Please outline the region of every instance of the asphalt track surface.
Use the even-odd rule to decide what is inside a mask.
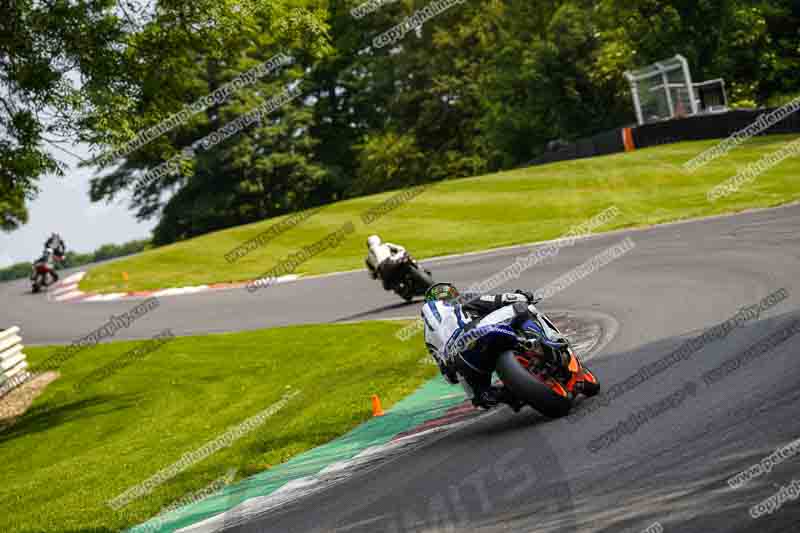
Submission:
[[[800,318],[800,206],[796,206],[599,236],[561,250],[557,256],[523,273],[514,286],[533,288],[542,286],[630,235],[636,246],[625,255],[539,305],[543,308],[595,311],[614,317],[619,328],[614,338],[589,365],[607,389],[678,348],[681,343],[730,318],[779,289],[786,289],[789,298],[595,411],[579,419],[547,420],[529,409],[517,415],[505,408],[448,434],[423,449],[243,525],[231,527],[231,531],[286,532],[581,531],[641,532],[657,522],[665,532],[800,532],[800,499],[788,498],[775,512],[753,519],[749,509],[800,477],[800,455],[794,456],[739,489],[729,487],[726,480],[800,436],[799,335],[792,336],[714,384],[706,385],[701,376]],[[384,318],[416,314],[419,306],[398,304],[396,297],[384,293],[361,271],[279,285],[250,294],[242,290],[162,298],[162,305],[116,337],[144,339],[169,326],[176,334],[252,329],[290,324]],[[0,325],[21,324],[27,343],[68,342],[102,325],[110,316],[131,308],[132,302],[57,304],[25,294],[25,283],[0,284]],[[485,279],[508,265],[525,250],[515,249],[428,262],[435,278],[463,286]],[[644,407],[689,388],[694,393],[602,449],[589,450],[591,444]],[[579,412],[591,409],[596,397],[575,408]]]

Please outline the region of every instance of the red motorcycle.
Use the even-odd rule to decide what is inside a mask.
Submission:
[[[55,269],[55,262],[63,261],[64,257],[59,255],[55,255],[51,249],[46,249],[44,255],[35,262],[32,266],[31,283],[32,281],[32,293],[36,293],[40,292],[42,288],[46,288],[52,285],[58,281],[58,276]]]

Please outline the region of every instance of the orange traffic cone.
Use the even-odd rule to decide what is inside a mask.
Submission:
[[[127,272],[122,272],[122,277],[123,281],[127,282],[129,280],[129,276]]]
[[[384,416],[384,412],[382,408],[380,400],[378,395],[372,395],[372,402],[373,416],[377,417],[380,416]]]

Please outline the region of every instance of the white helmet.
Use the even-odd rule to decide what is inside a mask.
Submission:
[[[372,235],[368,237],[367,242],[367,247],[369,248],[373,248],[381,245],[381,240],[379,236],[376,235]]]

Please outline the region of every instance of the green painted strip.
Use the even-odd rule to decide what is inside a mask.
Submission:
[[[298,455],[285,463],[226,487],[217,494],[129,529],[128,533],[161,532],[173,532],[227,511],[252,498],[270,495],[291,481],[316,474],[334,463],[351,459],[369,447],[386,444],[397,435],[420,426],[426,422],[440,417],[450,409],[461,404],[465,399],[462,388],[448,385],[440,376],[423,385],[409,396],[399,402],[382,417],[373,418],[357,427],[345,435],[326,444]],[[599,331],[590,330],[586,327],[595,321],[572,316],[572,320],[577,322],[571,337],[575,343],[586,342],[588,338],[599,335]]]
[[[333,463],[350,459],[370,447],[385,444],[398,434],[416,427],[430,420],[440,417],[448,410],[462,403],[465,398],[462,389],[451,386],[439,377],[426,383],[412,394],[399,402],[382,417],[373,418],[357,427],[345,435],[327,444],[305,452],[278,466],[226,487],[215,495],[129,529],[129,533],[157,532],[173,532],[234,508],[246,500],[271,494],[291,481],[316,474]]]

